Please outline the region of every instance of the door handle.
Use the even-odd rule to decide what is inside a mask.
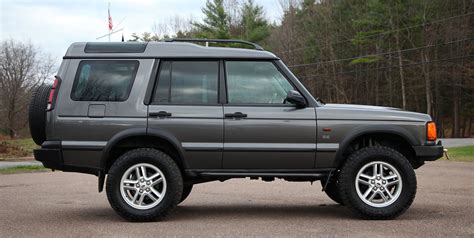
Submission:
[[[164,111],[161,111],[157,112],[150,112],[149,115],[151,117],[157,117],[161,118],[170,117],[172,114],[168,112]]]
[[[246,118],[247,116],[248,115],[241,112],[236,112],[234,113],[226,113],[225,116],[227,118]]]

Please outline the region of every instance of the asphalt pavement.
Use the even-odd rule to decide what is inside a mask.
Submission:
[[[314,184],[282,181],[266,182],[244,179],[237,179],[224,182],[214,182],[197,185],[187,200],[181,204],[166,221],[150,223],[129,223],[117,216],[108,204],[105,193],[97,193],[97,180],[95,176],[73,173],[51,172],[5,175],[0,175],[0,237],[89,237],[93,236],[140,237],[236,236],[269,237],[349,236],[353,237],[382,236],[395,237],[418,236],[433,237],[474,236],[474,163],[437,161],[428,163],[417,171],[418,183],[417,197],[409,210],[398,219],[386,221],[375,221],[361,220],[353,215],[343,206],[337,205],[325,196],[318,182]]]

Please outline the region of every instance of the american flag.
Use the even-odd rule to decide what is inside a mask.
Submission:
[[[111,18],[110,12],[110,8],[108,8],[108,27],[109,31],[112,31],[113,27],[112,16]]]

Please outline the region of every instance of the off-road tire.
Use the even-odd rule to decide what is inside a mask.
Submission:
[[[193,186],[194,185],[185,185],[183,188],[183,190],[181,198],[179,203],[182,203],[190,194],[192,190]]]
[[[339,184],[338,179],[335,174],[333,177],[332,175],[330,182],[326,185],[326,179],[321,180],[321,185],[324,189],[324,186],[326,186],[325,190],[324,191],[330,199],[337,203],[341,205],[345,205],[344,204],[339,193]]]
[[[120,216],[129,221],[137,221],[142,222],[162,220],[176,207],[182,197],[183,185],[183,179],[179,168],[170,156],[158,150],[149,148],[142,148],[129,151],[122,155],[114,162],[109,171],[106,184],[107,197],[111,206]],[[138,163],[148,163],[154,165],[162,171],[167,183],[167,188],[163,200],[154,207],[146,210],[142,210],[136,209],[127,204],[121,196],[120,187],[121,178],[128,168]]]
[[[351,154],[342,167],[339,176],[339,190],[343,203],[356,214],[365,219],[392,219],[404,213],[410,206],[415,198],[417,185],[416,176],[413,168],[405,156],[399,152],[391,148],[383,146],[369,146],[361,149]],[[402,179],[402,189],[399,198],[388,206],[379,208],[371,206],[363,202],[359,197],[356,191],[355,185],[355,181],[358,171],[365,165],[374,161],[381,161],[389,164],[397,169]]]
[[[30,100],[28,112],[29,126],[31,135],[33,140],[37,145],[41,145],[46,139],[46,130],[45,132],[46,124],[46,118],[47,102],[50,91],[52,87],[51,85],[40,85],[34,92]]]

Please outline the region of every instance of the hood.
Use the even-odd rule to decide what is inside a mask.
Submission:
[[[374,120],[397,121],[413,121],[426,122],[431,121],[431,117],[429,115],[421,113],[407,111],[397,108],[386,107],[376,106],[358,105],[348,104],[326,104],[320,107],[317,107],[317,115],[318,119],[337,120]]]

